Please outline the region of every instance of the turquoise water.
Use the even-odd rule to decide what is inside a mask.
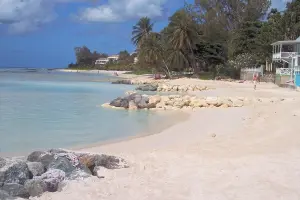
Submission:
[[[26,72],[22,71],[6,72],[0,70],[0,152],[27,152],[38,149],[56,148],[60,147],[64,148],[73,147],[79,145],[90,144],[113,139],[122,138],[147,132],[153,131],[153,127],[159,128],[165,118],[164,116],[145,111],[132,112],[102,108],[101,104],[108,102],[114,98],[123,95],[126,90],[132,90],[133,86],[119,85],[115,85],[103,82],[94,82],[94,80],[104,80],[109,77],[103,75],[93,74],[43,72]]]

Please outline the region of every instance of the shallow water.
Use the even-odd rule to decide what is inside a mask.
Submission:
[[[121,138],[158,130],[162,128],[173,119],[156,113],[144,111],[132,112],[102,108],[102,104],[124,94],[125,90],[132,90],[134,86],[120,85],[115,85],[103,82],[92,82],[95,80],[108,79],[108,76],[96,74],[64,73],[44,72],[25,72],[21,70],[13,73],[9,72],[0,71],[0,152],[27,152],[38,149],[56,148],[60,147],[65,148]]]

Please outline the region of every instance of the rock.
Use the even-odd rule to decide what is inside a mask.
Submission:
[[[118,80],[111,83],[114,84],[124,84],[131,85],[132,84],[131,80]]]
[[[8,160],[6,161],[6,165],[1,168],[0,169],[0,186],[7,183],[14,183],[23,185],[24,184],[26,180],[30,178],[30,173],[27,165],[25,161],[20,160],[16,159],[11,159],[13,160]]]
[[[65,172],[61,170],[57,169],[50,169],[45,173],[43,174],[39,177],[35,179],[41,179],[46,185],[46,191],[53,192],[57,191],[59,183],[61,183],[65,178]]]
[[[153,95],[155,96],[150,96],[149,99],[149,104],[154,105],[155,105],[161,101],[161,97],[158,95]]]
[[[129,106],[129,100],[126,98],[120,98],[120,97],[110,102],[110,105],[116,107],[122,107],[127,109]]]
[[[214,133],[210,135],[212,136],[211,137],[215,138],[216,136],[216,134]]]
[[[14,183],[5,183],[2,187],[1,189],[6,192],[9,193],[7,194],[13,197],[16,197],[29,198],[30,195],[29,194],[23,185],[18,184]]]
[[[48,152],[38,151],[34,151],[36,152],[32,152],[28,157],[27,160],[31,162],[41,162],[46,169],[48,169],[49,164],[54,160],[54,154],[52,154]]]
[[[1,190],[0,190],[0,200],[8,200],[13,198],[5,191]]]
[[[49,153],[54,154],[66,153],[70,153],[66,150],[62,149],[53,149],[49,150]]]
[[[158,86],[156,85],[152,85],[148,84],[150,85],[142,85],[137,87],[136,90],[145,91],[157,91]]]
[[[70,180],[83,180],[83,179],[91,177],[93,175],[90,173],[88,173],[82,170],[76,170],[72,172],[67,178]]]
[[[68,158],[64,157],[60,156],[62,157],[59,157],[53,160],[49,165],[49,169],[58,169],[63,171],[68,175],[72,173],[76,168],[76,167],[72,165],[72,164]]]
[[[25,186],[24,186],[27,191],[28,192],[30,196],[34,197],[39,196],[45,192],[47,191],[47,186],[45,182],[44,183],[42,179],[34,179],[26,181]]]
[[[136,94],[136,91],[127,91],[126,90],[125,95],[129,96],[130,95]]]
[[[221,98],[223,99],[220,99],[220,101],[222,104],[221,108],[222,107],[226,107],[227,104],[227,107],[232,107],[233,106],[233,102],[229,99],[225,98]]]
[[[218,98],[216,97],[207,97],[206,99],[206,103],[213,106],[219,106],[220,105],[218,101]]]
[[[134,101],[132,99],[130,102],[129,100],[129,105],[128,109],[131,110],[137,110],[138,108]]]
[[[97,166],[102,166],[108,169],[116,169],[125,168],[129,167],[126,161],[123,159],[115,156],[111,156],[102,154],[103,155],[96,155],[95,164]]]
[[[100,155],[94,154],[83,154],[79,156],[79,158],[80,162],[85,165],[93,172],[95,167],[97,166],[101,166],[110,169],[114,169],[127,168],[128,166],[128,165],[124,159],[118,157],[105,155],[104,154]]]
[[[4,165],[5,167],[6,161],[6,159],[0,157],[0,167],[1,169]]]
[[[28,162],[27,165],[29,170],[33,176],[38,176],[42,175],[45,171],[45,169],[42,163],[38,162]]]
[[[159,102],[161,103],[156,104],[156,108],[161,109],[163,109],[165,106],[164,102]]]

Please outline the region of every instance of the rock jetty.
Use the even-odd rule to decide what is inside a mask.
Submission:
[[[104,104],[103,107],[119,108],[132,110],[143,109],[169,110],[187,109],[208,108],[218,108],[241,107],[249,105],[252,103],[273,103],[278,102],[286,100],[282,98],[256,98],[234,97],[199,97],[187,95],[167,95],[163,96],[155,95],[145,95],[133,93],[124,97],[120,97],[112,101],[108,104]]]
[[[194,85],[174,85],[164,83],[160,84],[151,84],[141,85],[136,88],[136,90],[141,91],[149,91],[166,92],[187,92],[198,91],[202,91],[211,89],[213,89],[206,86]]]
[[[39,196],[45,192],[56,192],[63,186],[66,181],[71,180],[82,179],[94,176],[101,178],[106,178],[98,174],[101,167],[109,169],[116,169],[129,167],[127,163],[124,159],[118,157],[101,154],[77,153],[59,149],[53,149],[48,151],[37,151],[33,152],[26,158],[0,158],[0,199],[14,199],[15,197],[26,198]]]

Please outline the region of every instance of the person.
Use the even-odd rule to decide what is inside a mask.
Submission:
[[[256,72],[253,77],[254,89],[255,90],[256,90],[256,86],[258,78],[258,74]]]

